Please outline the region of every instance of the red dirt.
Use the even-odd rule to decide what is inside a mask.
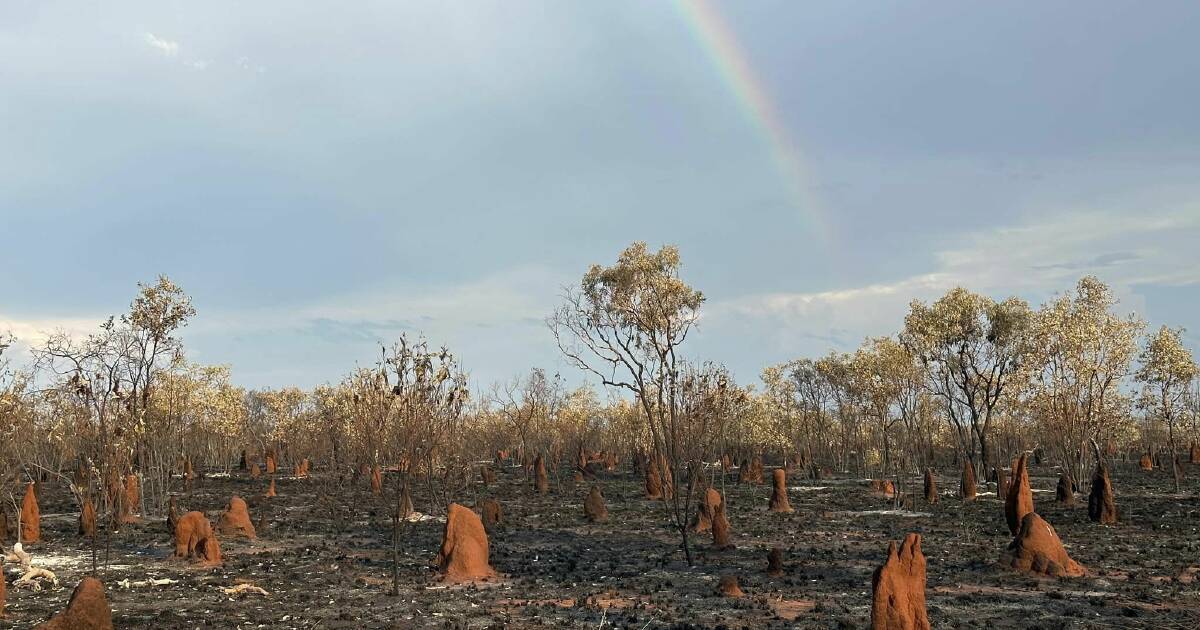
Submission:
[[[731,534],[731,528],[726,515],[726,509],[724,500],[720,493],[711,487],[708,493],[716,493],[716,504],[711,515],[711,527],[713,539],[713,545],[715,549],[720,550],[732,549],[734,546],[731,542],[730,538]]]
[[[193,511],[183,514],[176,523],[175,534],[175,557],[192,559],[196,559],[205,564],[217,564],[221,562],[220,548],[211,524],[204,514],[198,511]]]
[[[1147,472],[1152,471],[1154,467],[1152,459],[1149,454],[1144,454],[1146,455],[1142,455],[1139,461],[1139,466],[1142,470]]]
[[[663,498],[662,487],[657,462],[652,459],[646,468],[645,479],[645,499],[658,500]]]
[[[482,520],[486,530],[491,530],[502,523],[503,519],[502,507],[496,499],[488,497],[481,500],[478,505],[482,515]]]
[[[781,468],[776,468],[773,472],[773,490],[769,505],[769,510],[773,512],[778,512],[789,513],[793,511],[788,498],[786,482],[786,472]]]
[[[774,547],[768,552],[767,561],[768,563],[766,572],[769,577],[781,577],[783,573],[782,549],[778,547]]]
[[[21,510],[21,524],[20,541],[26,543],[36,542],[40,540],[40,511],[34,485],[31,481],[27,486],[25,494],[23,498]]]
[[[716,512],[722,500],[720,492],[715,489],[710,487],[705,490],[703,498],[698,502],[697,511],[690,526],[691,530],[696,533],[701,533],[711,530],[712,517]]]
[[[744,592],[740,588],[737,576],[733,575],[724,575],[720,577],[718,585],[718,594],[724,597],[739,598],[744,596]]]
[[[1068,473],[1064,472],[1060,474],[1056,489],[1056,502],[1065,506],[1073,506],[1075,503],[1074,485]]]
[[[1022,519],[1020,530],[1005,552],[1001,554],[1001,564],[1020,571],[1042,574],[1053,577],[1076,577],[1084,575],[1086,571],[1082,566],[1069,557],[1055,529],[1035,512],[1031,512]]]
[[[963,500],[975,500],[977,492],[976,487],[977,486],[974,466],[970,460],[965,459],[960,484],[960,495]]]
[[[495,577],[495,572],[489,564],[488,539],[481,520],[473,511],[456,503],[452,503],[449,507],[441,548],[435,562],[443,574],[443,581],[455,583],[480,580]]]
[[[936,479],[931,468],[927,468],[924,475],[924,495],[926,503],[930,505],[937,505],[939,497],[937,489]]]
[[[371,468],[370,479],[371,490],[374,495],[381,495],[382,491],[382,472],[379,465],[376,465]]]
[[[928,618],[925,601],[926,573],[926,560],[921,550],[921,538],[919,534],[909,533],[898,550],[895,541],[890,542],[887,560],[874,573],[872,579],[872,591],[871,626],[873,630],[928,630],[931,626]]]
[[[240,497],[234,496],[230,500],[219,519],[218,530],[223,534],[233,536],[241,536],[251,539],[256,539],[256,531],[249,514],[246,502]]]
[[[608,520],[608,511],[603,494],[598,486],[592,485],[584,504],[584,510],[585,518],[591,522],[602,522]]]
[[[540,494],[546,494],[549,490],[549,484],[543,456],[539,453],[536,457],[534,462],[535,482],[535,489]]]
[[[86,497],[81,510],[79,521],[79,534],[88,538],[95,538],[96,530],[96,515],[93,503],[90,497]]]
[[[106,598],[103,584],[95,577],[84,577],[74,590],[66,608],[46,622],[35,627],[35,630],[113,630],[113,626],[111,609]]]
[[[1029,476],[1027,466],[1027,455],[1022,455],[1017,462],[1013,470],[1013,478],[1007,494],[1004,498],[1005,502],[1004,513],[1011,534],[1015,536],[1020,529],[1022,521],[1025,515],[1034,511],[1033,499],[1029,483]]]
[[[268,498],[277,497],[275,480],[271,479],[269,483],[269,487],[264,495],[264,497]]]

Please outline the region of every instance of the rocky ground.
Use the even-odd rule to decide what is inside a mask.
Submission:
[[[203,570],[171,558],[172,546],[160,514],[113,535],[107,570],[102,572],[118,628],[664,628],[867,627],[869,617],[871,572],[885,559],[888,541],[919,531],[928,560],[928,611],[935,628],[1200,628],[1200,529],[1200,466],[1191,466],[1183,493],[1175,496],[1167,471],[1142,472],[1119,464],[1113,478],[1122,520],[1116,527],[1099,526],[1087,520],[1085,496],[1073,509],[1054,504],[1055,470],[1032,469],[1035,509],[1057,529],[1071,555],[1089,569],[1087,577],[1068,580],[1038,579],[1000,568],[996,561],[1010,539],[994,488],[967,505],[955,498],[957,471],[941,472],[941,504],[927,507],[919,497],[912,510],[893,510],[886,501],[870,496],[865,479],[790,480],[791,515],[766,512],[770,486],[738,486],[730,476],[725,488],[736,549],[716,552],[706,536],[696,542],[696,567],[687,567],[661,503],[643,500],[640,481],[627,472],[599,478],[611,510],[608,523],[587,524],[581,515],[587,484],[553,483],[549,495],[536,495],[520,470],[503,471],[498,484],[472,492],[494,496],[503,504],[505,522],[491,537],[491,563],[504,577],[488,585],[447,587],[436,582],[429,563],[437,553],[443,522],[435,518],[403,525],[399,597],[391,596],[391,532],[386,501],[371,495],[366,478],[345,485],[317,470],[309,480],[277,476],[278,497],[265,500],[266,479],[209,477],[178,499],[180,510],[205,510],[214,521],[231,494],[247,498],[252,518],[263,525],[255,542],[222,537],[225,566]],[[38,592],[10,587],[4,628],[27,628],[63,607],[77,581],[91,568],[91,547],[76,534],[76,508],[68,490],[51,482],[42,488],[43,542],[28,546],[36,563],[57,573],[61,583]],[[746,597],[735,601],[715,595],[717,580],[723,574],[737,574]],[[776,579],[765,575],[766,554],[773,545],[784,549],[785,575]],[[270,594],[226,595],[221,589],[246,581]],[[416,488],[416,510],[431,513],[429,495]],[[919,479],[906,489],[919,493]],[[460,501],[473,506],[475,494]]]

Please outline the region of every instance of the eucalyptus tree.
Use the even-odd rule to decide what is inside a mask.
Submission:
[[[1171,329],[1163,325],[1157,332],[1147,338],[1145,347],[1139,357],[1141,366],[1135,375],[1142,388],[1139,404],[1147,413],[1155,415],[1166,424],[1176,493],[1180,490],[1180,470],[1176,462],[1177,454],[1176,434],[1177,426],[1187,411],[1187,397],[1189,388],[1198,371],[1196,361],[1181,341],[1182,329]]]
[[[975,460],[986,470],[990,464],[990,435],[997,408],[1009,386],[1022,378],[1021,370],[1028,357],[1033,314],[1026,302],[1013,297],[1000,302],[957,286],[931,305],[915,300],[911,302],[901,339],[926,371],[926,385],[931,393],[940,399],[961,448],[968,458]]]

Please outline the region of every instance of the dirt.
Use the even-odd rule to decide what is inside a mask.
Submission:
[[[955,487],[931,507],[918,499],[919,512],[906,511],[869,494],[868,480],[843,474],[817,481],[789,478],[790,513],[769,512],[770,485],[736,485],[736,469],[714,486],[724,494],[735,548],[716,552],[708,535],[692,535],[695,566],[689,568],[679,551],[677,533],[667,526],[665,502],[645,500],[644,480],[627,469],[597,475],[609,509],[608,522],[589,524],[579,509],[591,486],[571,483],[569,468],[551,476],[549,493],[540,495],[520,468],[497,469],[497,482],[456,499],[469,506],[490,495],[503,504],[505,520],[489,534],[490,564],[502,577],[484,585],[448,585],[437,582],[434,566],[444,527],[444,506],[434,509],[424,483],[411,487],[416,515],[401,527],[399,596],[391,595],[391,528],[395,478],[386,476],[384,496],[373,496],[367,477],[345,487],[317,465],[304,480],[277,474],[277,498],[262,499],[263,482],[244,472],[199,478],[177,500],[179,511],[200,510],[215,522],[232,495],[247,497],[251,519],[260,524],[257,540],[222,537],[223,565],[209,568],[172,557],[173,547],[162,509],[113,535],[108,569],[101,572],[117,628],[793,628],[859,628],[869,626],[872,571],[885,560],[888,542],[919,532],[927,562],[927,609],[934,628],[1200,628],[1200,589],[1195,578],[1200,560],[1200,467],[1192,466],[1181,495],[1174,495],[1169,470],[1142,472],[1136,462],[1115,464],[1110,472],[1121,519],[1112,527],[1090,522],[1084,501],[1068,507],[1054,501],[1059,469],[1030,467],[1035,510],[1055,528],[1072,557],[1088,569],[1086,577],[1068,579],[1037,578],[1000,567],[998,558],[1011,540],[994,484],[981,484],[977,500],[963,503]],[[11,587],[16,567],[10,567],[7,614],[0,628],[28,628],[61,610],[92,562],[89,543],[78,535],[78,509],[68,490],[55,481],[41,486],[42,541],[28,546],[36,563],[57,573],[61,583],[38,592]],[[746,596],[733,600],[717,595],[719,578],[734,574]],[[774,546],[782,549],[783,576],[768,577],[764,558]],[[227,595],[220,589],[248,582],[269,593]],[[920,496],[922,478],[900,479],[898,493]],[[957,479],[960,469],[937,470],[941,481]],[[101,563],[107,523],[98,523]]]

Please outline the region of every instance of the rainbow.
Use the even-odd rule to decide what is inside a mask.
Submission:
[[[769,94],[757,76],[735,34],[709,0],[676,0],[676,6],[711,61],[738,102],[749,123],[754,126],[769,147],[774,165],[794,205],[805,220],[807,226],[823,243],[829,239],[831,232],[811,178],[812,170],[806,163],[803,155],[791,140],[790,134]]]

